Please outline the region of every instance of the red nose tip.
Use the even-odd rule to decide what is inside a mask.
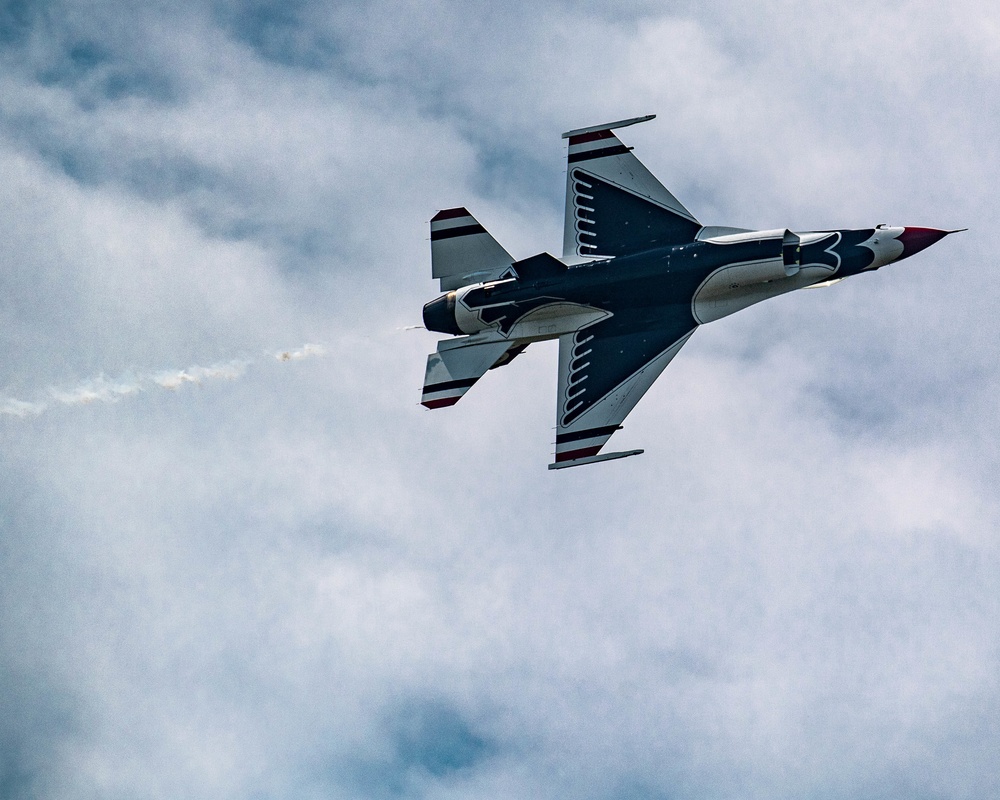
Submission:
[[[920,227],[905,227],[902,233],[896,239],[903,244],[903,253],[898,257],[900,259],[908,257],[927,248],[946,236],[952,231]]]

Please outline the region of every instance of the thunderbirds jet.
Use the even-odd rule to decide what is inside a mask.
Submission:
[[[557,422],[553,470],[643,453],[642,449],[600,454],[610,437],[699,325],[719,319],[761,301],[793,290],[829,285],[859,273],[873,271],[925,249],[953,231],[919,227],[877,227],[868,229],[798,232],[782,229],[761,231],[702,225],[640,162],[612,131],[655,118],[651,115],[567,132],[568,166],[562,259],[543,253],[517,262],[464,207],[442,210],[430,220],[432,272],[444,294],[422,308],[426,329],[458,337],[441,340],[427,361],[421,404],[431,409],[454,405],[487,371],[508,364],[533,342],[559,339]]]

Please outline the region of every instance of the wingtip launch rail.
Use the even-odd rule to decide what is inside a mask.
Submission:
[[[565,139],[595,133],[623,128],[655,119],[656,115],[652,114],[619,121],[577,129],[563,133],[561,138]]]

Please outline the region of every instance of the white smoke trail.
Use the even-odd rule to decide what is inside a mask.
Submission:
[[[149,377],[152,382],[163,388],[174,390],[187,383],[200,384],[206,380],[221,378],[232,380],[242,376],[251,362],[247,360],[241,360],[205,367],[192,366],[186,369],[157,373]]]
[[[43,404],[26,402],[13,398],[5,397],[0,399],[0,415],[7,415],[21,417],[36,416],[43,412],[47,406]]]
[[[134,380],[130,381],[119,380],[112,383],[102,375],[78,385],[68,390],[62,390],[53,388],[48,391],[52,401],[64,405],[77,405],[98,402],[110,403],[142,391],[142,384]]]
[[[268,354],[280,361],[300,360],[311,357],[318,356],[325,356],[326,350],[322,345],[316,344],[305,344],[300,348],[295,350],[272,352]]]
[[[0,416],[9,416],[22,418],[38,416],[55,405],[74,406],[95,403],[115,403],[123,399],[155,389],[177,390],[188,384],[200,385],[204,382],[219,379],[234,380],[242,376],[255,359],[241,359],[205,366],[194,365],[186,368],[128,375],[111,381],[102,374],[69,388],[52,387],[44,392],[47,398],[29,401],[7,396],[0,396]],[[294,350],[265,351],[263,355],[281,361],[295,361],[326,355],[326,350],[321,344],[306,344]]]

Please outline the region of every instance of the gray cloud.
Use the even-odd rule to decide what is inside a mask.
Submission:
[[[436,782],[459,787],[486,761],[496,756],[496,744],[475,731],[460,711],[449,703],[441,700],[427,699],[406,701],[394,707],[387,716],[386,729],[382,736],[385,742],[382,758],[373,758],[370,752],[354,760],[336,759],[326,776],[330,789],[338,792],[349,791],[361,797],[388,798],[418,794]]]
[[[55,696],[40,674],[16,674],[5,666],[2,670],[0,709],[3,713],[3,722],[0,726],[0,794],[5,798],[27,798],[43,796],[52,788],[51,771],[58,768],[63,757],[62,746],[66,740],[77,734],[77,722],[56,689]]]
[[[666,13],[653,4],[525,5],[246,3],[147,4],[141,12],[98,1],[83,6],[13,3],[0,5],[0,205],[4,234],[0,257],[0,396],[30,403],[92,375],[139,376],[160,365],[216,364],[292,342],[326,342],[326,359],[257,362],[238,379],[143,395],[141,401],[53,408],[39,416],[0,415],[0,671],[0,785],[6,795],[189,797],[882,797],[971,798],[996,794],[998,613],[996,344],[988,232],[997,214],[996,14],[972,1],[942,12],[909,6],[693,4]],[[559,247],[564,129],[652,111],[660,117],[627,133],[638,154],[704,222],[809,228],[887,222],[973,229],[878,275],[767,303],[700,330],[629,419],[621,444],[647,447],[643,458],[549,475],[554,350],[537,345],[446,412],[428,413],[416,403],[429,334],[404,330],[431,296],[425,224],[436,209],[465,203],[518,257]]]

